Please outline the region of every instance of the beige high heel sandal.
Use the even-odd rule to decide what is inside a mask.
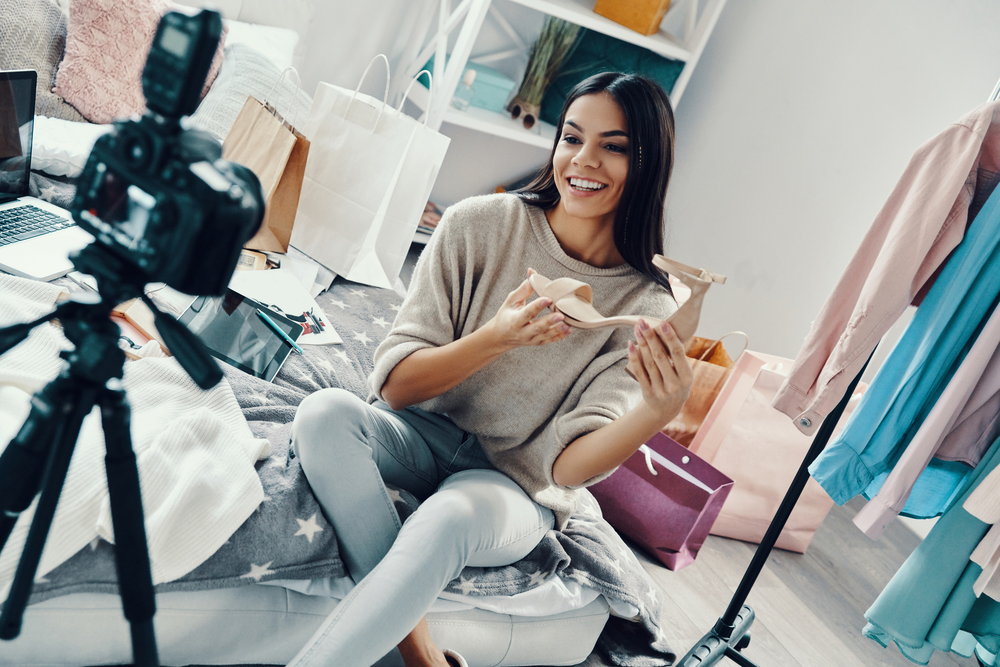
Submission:
[[[569,278],[550,280],[536,273],[529,277],[529,282],[540,297],[550,298],[553,308],[564,315],[566,324],[583,329],[590,329],[614,326],[635,326],[641,318],[651,327],[659,325],[661,320],[651,317],[630,315],[610,317],[603,316],[594,307],[592,289],[588,284]],[[681,341],[686,342],[693,336],[697,327],[705,294],[712,282],[725,283],[726,277],[676,262],[659,255],[654,255],[653,262],[655,266],[676,277],[691,289],[691,295],[677,311],[666,320],[671,324]]]

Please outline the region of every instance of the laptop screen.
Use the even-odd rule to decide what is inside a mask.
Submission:
[[[18,70],[14,71],[0,71],[0,202],[27,195],[29,180],[36,79],[36,72],[29,70]]]

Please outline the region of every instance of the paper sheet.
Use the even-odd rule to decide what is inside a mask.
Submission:
[[[229,286],[233,290],[279,311],[302,325],[304,332],[298,340],[298,344],[315,345],[341,343],[342,339],[333,328],[328,317],[317,304],[294,271],[285,268],[262,271],[247,271],[235,272]]]

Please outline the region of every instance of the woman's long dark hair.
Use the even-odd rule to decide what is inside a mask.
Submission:
[[[561,139],[566,113],[571,104],[581,96],[606,92],[616,101],[625,116],[629,141],[629,169],[615,218],[613,233],[616,248],[628,264],[650,277],[670,291],[667,275],[651,264],[653,255],[663,251],[664,208],[666,192],[672,170],[674,141],[674,118],[669,98],[659,85],[645,77],[615,72],[605,72],[589,77],[573,88],[566,100],[558,121],[556,138],[547,164],[529,184],[515,193],[527,202],[547,210],[557,205],[561,199],[554,178],[552,158]]]

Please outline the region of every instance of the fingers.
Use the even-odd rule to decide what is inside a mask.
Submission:
[[[635,327],[635,331],[639,356],[650,382],[651,387],[655,389],[662,387],[664,383],[664,371],[672,367],[666,351],[655,332],[644,320],[640,319],[639,323]]]
[[[669,323],[663,322],[658,328],[658,335],[666,346],[667,353],[672,361],[672,364],[679,381],[685,386],[689,386],[693,380],[693,371],[687,357],[684,344]]]
[[[529,336],[529,344],[538,345],[542,345],[564,339],[571,333],[571,329],[564,321],[564,316],[560,313],[553,313],[544,317],[540,317],[529,324],[526,330]]]
[[[650,381],[650,385],[657,393],[661,391],[670,394],[687,391],[693,379],[693,372],[685,354],[684,346],[671,325],[665,321],[655,328],[641,321],[635,330],[637,341],[636,346],[638,353],[637,358],[641,361]]]
[[[505,300],[505,306],[520,306],[530,297],[533,292],[530,282],[526,279],[514,290],[510,292]],[[536,301],[541,301],[544,299],[539,299]]]
[[[650,393],[651,389],[650,381],[638,347],[631,341],[628,342],[628,360],[626,366],[626,371],[635,379],[639,382],[642,391],[644,395]]]

